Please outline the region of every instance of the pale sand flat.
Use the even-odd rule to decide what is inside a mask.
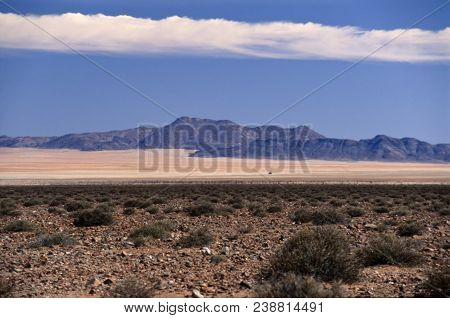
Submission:
[[[180,149],[158,149],[139,152],[135,150],[111,151],[92,151],[35,149],[31,148],[0,148],[0,184],[18,184],[42,180],[52,181],[58,183],[85,180],[126,181],[160,181],[226,180],[316,182],[372,182],[405,183],[450,183],[450,163],[432,163],[349,161],[335,161],[313,160],[302,161],[226,158],[203,158],[189,157],[189,151]]]

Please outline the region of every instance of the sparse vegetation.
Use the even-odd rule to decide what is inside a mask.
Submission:
[[[104,225],[108,225],[112,224],[114,220],[112,214],[104,211],[96,209],[86,210],[77,213],[74,220],[74,225],[78,227],[100,226]]]
[[[317,225],[334,224],[345,224],[349,222],[348,217],[344,214],[333,209],[321,209],[312,214],[312,220],[313,224]]]
[[[397,231],[398,235],[403,236],[408,236],[419,235],[422,233],[424,226],[421,224],[417,222],[407,222],[398,226]]]
[[[0,298],[9,298],[13,296],[12,294],[13,292],[14,287],[13,283],[5,278],[0,277]]]
[[[446,298],[450,297],[450,265],[445,265],[439,268],[434,269],[429,272],[425,281],[422,285],[422,287],[425,291],[425,295],[429,297],[437,297]]]
[[[287,273],[291,272],[300,275],[313,276],[326,281],[340,280],[347,281],[355,281],[358,277],[359,269],[359,265],[351,250],[350,245],[344,235],[337,229],[327,226],[310,229],[305,229],[300,231],[286,242],[274,256],[268,268],[268,273],[272,275],[279,273]]]
[[[30,222],[22,220],[17,220],[19,221],[13,221],[9,223],[4,227],[4,231],[7,232],[23,232],[32,231],[34,227],[33,226]]]
[[[170,232],[174,230],[174,224],[169,221],[158,221],[149,225],[145,225],[141,227],[136,229],[128,236],[132,239],[149,237],[157,239],[161,239],[167,237],[170,233]]]
[[[68,246],[76,244],[76,240],[70,236],[64,233],[57,233],[53,234],[46,234],[39,237],[33,242],[29,245],[34,248],[45,247],[52,247],[56,245],[64,246]]]
[[[154,293],[153,288],[148,287],[143,284],[135,279],[128,279],[120,282],[117,287],[112,290],[111,296],[115,298],[152,298]]]
[[[186,236],[182,237],[177,243],[177,245],[183,248],[209,246],[213,241],[213,236],[207,228],[202,227],[191,232]]]
[[[360,254],[364,265],[369,266],[388,264],[391,265],[403,265],[410,266],[420,264],[422,259],[421,255],[417,250],[417,244],[413,241],[405,239],[401,239],[391,234],[380,234],[379,236],[371,239],[365,247],[361,250]]]
[[[338,284],[334,283],[330,286],[325,286],[325,284],[318,281],[312,277],[305,277],[296,275],[292,273],[290,273],[269,283],[264,284],[258,288],[255,296],[259,298],[334,298],[343,297],[342,291]]]

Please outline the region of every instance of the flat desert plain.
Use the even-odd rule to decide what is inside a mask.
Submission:
[[[26,148],[0,148],[0,184],[23,184],[41,182],[58,183],[63,182],[94,181],[180,181],[227,180],[260,181],[326,182],[366,182],[421,183],[450,183],[450,163],[407,163],[403,162],[337,161],[310,160],[302,161],[257,159],[221,158],[205,158],[189,157],[189,150],[175,149],[104,151],[54,150]]]

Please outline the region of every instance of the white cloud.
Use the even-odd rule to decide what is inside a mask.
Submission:
[[[26,16],[27,18],[70,46],[83,52],[90,52],[126,54],[187,54],[203,56],[237,56],[292,59],[327,59],[354,60],[365,56],[403,31],[402,29],[390,30],[363,30],[352,26],[339,27],[310,23],[273,22],[265,23],[250,23],[216,19],[196,20],[184,17],[170,17],[160,20],[145,19],[126,16],[85,15],[77,13],[67,13],[60,15]],[[371,59],[390,61],[421,62],[438,61],[450,61],[450,26],[440,31],[433,31],[418,29],[411,29],[372,56]],[[0,48],[29,49],[52,51],[68,51],[68,49],[19,15],[0,13]]]

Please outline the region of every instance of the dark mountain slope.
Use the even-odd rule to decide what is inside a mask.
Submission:
[[[15,137],[0,136],[0,147],[29,147],[53,149],[67,148],[85,151],[108,150],[120,150],[142,148],[183,148],[197,150],[192,156],[291,159],[355,160],[450,162],[450,144],[442,144],[434,145],[412,138],[403,138],[399,139],[381,135],[376,136],[372,139],[356,140],[328,138],[303,125],[293,128],[284,128],[276,126],[261,126],[253,127],[240,125],[228,120],[216,120],[184,117],[180,117],[171,124],[161,127],[141,127],[133,129],[95,133],[69,134],[58,137]]]

